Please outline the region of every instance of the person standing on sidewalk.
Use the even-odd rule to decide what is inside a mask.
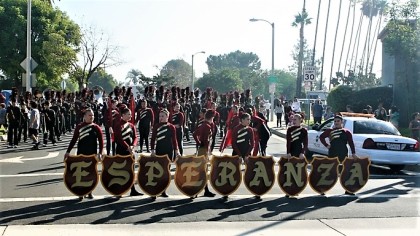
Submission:
[[[83,122],[78,124],[75,129],[71,140],[67,148],[67,150],[64,156],[64,160],[70,156],[71,151],[78,141],[77,151],[77,155],[99,155],[99,160],[103,150],[103,146],[104,146],[102,129],[98,125],[94,123],[94,113],[92,109],[89,108],[84,111]],[[85,197],[92,199],[93,197],[92,193],[91,193]],[[98,142],[99,144],[99,153],[98,150]],[[81,199],[83,197],[78,197]]]
[[[282,117],[284,112],[284,108],[283,104],[279,101],[276,105],[275,107],[275,111],[277,118],[277,127],[282,127]]]
[[[17,148],[18,144],[18,130],[20,125],[21,111],[18,105],[18,103],[15,97],[11,98],[12,103],[7,109],[7,117],[9,125],[8,128],[8,134],[7,138],[8,142],[8,148],[13,148],[11,147]]]
[[[295,114],[292,119],[292,126],[287,129],[286,137],[287,145],[287,156],[290,157],[294,157],[305,158],[305,153],[307,149],[308,145],[308,134],[306,128],[302,127],[301,124],[303,119],[301,115],[299,114]]]
[[[317,99],[312,107],[312,110],[313,114],[314,124],[321,124],[323,112],[324,111],[322,105],[321,106],[320,101],[318,98],[318,101]]]

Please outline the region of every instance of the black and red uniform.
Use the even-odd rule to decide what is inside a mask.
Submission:
[[[287,145],[287,153],[288,153],[292,154],[290,155],[298,158],[300,154],[305,154],[308,144],[308,134],[306,128],[299,126],[292,126],[287,129],[286,137]]]
[[[252,128],[248,126],[244,126],[240,124],[234,128],[232,132],[232,146],[233,150],[232,155],[238,155],[245,159],[245,157],[250,156],[252,150],[254,146],[254,133]]]
[[[195,130],[193,134],[194,139],[195,139],[198,150],[198,155],[205,155],[210,150],[211,146],[212,139],[214,127],[214,123],[210,123],[207,121],[203,121],[201,125],[196,129]]]
[[[211,153],[212,152],[215,146],[216,140],[216,135],[217,135],[220,123],[220,113],[215,110],[213,110],[215,115],[214,114],[213,122],[213,126],[212,141],[210,149]]]
[[[167,154],[170,160],[174,161],[175,155],[176,150],[178,150],[178,145],[176,137],[177,135],[175,127],[171,123],[167,122],[169,123],[159,123],[154,125],[151,140],[151,149],[157,151],[155,151],[156,155],[163,155]]]
[[[262,156],[266,156],[266,150],[268,141],[270,136],[270,132],[266,124],[265,120],[255,115],[251,117],[251,127],[257,130],[255,131],[254,129],[254,147],[253,154],[255,157],[258,153],[258,150]]]
[[[174,112],[170,114],[170,123],[175,126],[176,125],[180,126],[177,128],[176,129],[176,138],[179,151],[182,156],[183,154],[183,133],[184,119],[185,121],[184,114],[181,112]]]
[[[145,143],[147,152],[149,152],[149,141],[150,127],[153,127],[154,121],[154,114],[152,109],[150,108],[143,108],[138,110],[137,115],[137,121],[139,122],[138,126],[139,130],[140,150],[141,152],[143,149],[143,143]]]
[[[118,126],[118,123],[117,125],[113,127],[114,131],[114,135],[116,146],[116,154],[123,155],[130,155],[130,153],[129,149],[137,143],[137,139],[136,130],[135,126],[131,123],[123,120],[121,119]]]
[[[72,150],[78,140],[77,155],[81,154],[86,155],[98,154],[98,142],[99,144],[99,151],[102,152],[104,144],[103,139],[103,134],[101,129],[98,125],[94,123],[90,123],[82,122],[77,125],[74,131],[73,137],[72,138],[67,149],[67,154]]]
[[[347,143],[348,143],[351,149],[352,154],[355,154],[355,147],[353,142],[352,135],[350,131],[344,128],[335,128],[333,129],[328,129],[323,132],[320,136],[319,138],[322,144],[326,147],[328,146],[328,145],[325,140],[328,136],[330,144],[330,147],[328,151],[328,157],[338,157],[341,163],[343,161],[348,154],[348,152]]]

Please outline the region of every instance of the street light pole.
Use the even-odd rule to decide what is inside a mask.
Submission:
[[[28,92],[32,92],[31,83],[31,66],[32,62],[31,57],[31,1],[33,0],[28,0],[27,8],[28,6],[27,13],[27,46],[26,73],[26,91]]]
[[[204,51],[199,51],[201,52],[197,52],[193,54],[192,55],[192,65],[191,63],[192,67],[192,82],[191,89],[192,87],[191,91],[194,91],[194,57],[196,54],[200,54],[200,53],[204,54],[206,52]]]
[[[271,73],[271,77],[274,77],[274,36],[275,31],[274,22],[270,22],[264,19],[257,19],[253,18],[249,20],[252,22],[263,21],[271,25],[272,29],[272,60]],[[274,96],[275,90],[274,88],[271,93],[271,102],[270,117],[270,121],[273,121],[274,113]],[[275,83],[274,81],[273,81],[271,81],[269,87],[274,86],[275,89]]]

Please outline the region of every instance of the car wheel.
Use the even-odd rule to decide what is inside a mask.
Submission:
[[[403,168],[404,170],[405,165],[389,165],[389,168],[394,172],[398,172],[402,170]]]

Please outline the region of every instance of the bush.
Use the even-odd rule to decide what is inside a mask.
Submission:
[[[327,101],[328,105],[332,107],[332,111],[336,113],[337,112],[346,111],[346,105],[350,104],[351,106],[352,104],[353,92],[352,88],[348,86],[341,85],[332,89],[327,98]]]

